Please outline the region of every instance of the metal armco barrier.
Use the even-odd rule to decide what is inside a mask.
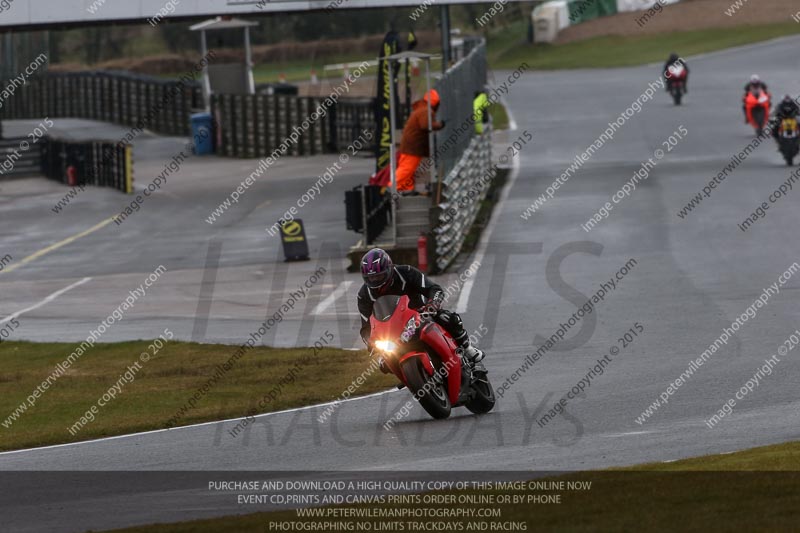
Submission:
[[[136,127],[144,127],[157,133],[169,135],[190,135],[190,118],[193,109],[202,107],[202,90],[198,82],[186,83],[181,91],[177,81],[160,79],[123,72],[104,71],[100,72],[85,72],[63,73],[52,72],[32,78],[25,85],[18,87],[16,93],[5,102],[0,112],[0,118],[11,119],[24,119],[45,117],[56,118],[66,117],[91,119]],[[145,119],[149,115],[153,115],[150,120]],[[160,112],[153,112],[160,107]]]
[[[468,147],[456,165],[443,180],[443,201],[437,225],[431,230],[435,240],[436,264],[438,271],[444,270],[456,258],[471,227],[490,188],[490,182],[494,177],[491,162],[491,127],[487,126],[482,135],[473,136]]]
[[[69,167],[74,167],[77,184],[85,184],[98,186],[111,187],[129,194],[133,192],[133,172],[132,149],[130,145],[119,146],[114,143],[98,141],[85,141],[81,142],[65,141],[46,137],[41,140],[42,173],[50,179],[68,184]]]

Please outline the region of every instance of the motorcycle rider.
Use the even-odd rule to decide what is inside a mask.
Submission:
[[[774,137],[778,137],[778,130],[783,119],[790,118],[797,118],[800,113],[800,107],[795,100],[790,95],[786,94],[780,103],[775,107],[775,115],[772,126],[772,133]]]
[[[744,90],[743,102],[742,107],[745,117],[745,123],[748,123],[747,115],[746,110],[746,106],[745,102],[748,94],[752,91],[756,90],[760,90],[768,94],[769,94],[768,88],[766,84],[761,80],[758,74],[754,74],[750,76],[750,81],[745,85]]]
[[[677,66],[681,66],[685,69],[684,92],[688,92],[688,85],[689,69],[687,63],[678,54],[673,52],[670,55],[662,70],[665,81],[665,88],[668,93],[671,88],[672,77],[669,68],[674,65]]]
[[[485,355],[483,351],[471,345],[461,318],[458,314],[441,308],[445,295],[440,285],[432,281],[416,268],[408,265],[394,265],[388,253],[380,248],[372,248],[361,259],[361,272],[364,283],[359,291],[357,300],[361,321],[360,336],[367,346],[371,347],[370,336],[371,330],[369,320],[372,314],[374,304],[378,297],[389,295],[408,295],[410,307],[421,312],[431,313],[435,322],[451,334],[458,346],[457,353],[476,363],[482,360]]]
[[[749,81],[744,88],[745,97],[751,90],[759,89],[763,91],[769,93],[768,88],[766,84],[761,80],[758,74],[754,74],[750,77],[750,81]]]

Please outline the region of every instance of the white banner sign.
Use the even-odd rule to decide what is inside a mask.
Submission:
[[[0,27],[16,27],[32,25],[140,19],[145,20],[166,9],[171,12],[169,17],[209,17],[219,15],[237,15],[276,12],[323,10],[330,5],[334,9],[347,9],[393,7],[419,7],[420,0],[390,0],[386,1],[364,0],[0,0]],[[486,0],[436,0],[431,9],[443,4],[479,3]]]

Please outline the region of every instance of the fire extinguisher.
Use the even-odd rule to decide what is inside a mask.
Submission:
[[[66,170],[67,180],[67,184],[72,187],[77,186],[77,168],[73,165],[69,165]]]
[[[419,237],[417,242],[418,260],[418,267],[423,273],[427,273],[428,269],[427,244],[427,236],[422,232]]]

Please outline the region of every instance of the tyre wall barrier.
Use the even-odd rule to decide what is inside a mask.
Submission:
[[[148,129],[157,133],[177,136],[190,134],[190,117],[192,110],[203,106],[201,86],[197,82],[181,83],[171,80],[162,80],[130,73],[105,71],[101,72],[88,71],[84,72],[62,73],[51,72],[29,79],[25,85],[19,86],[0,109],[0,119],[64,118],[68,117],[89,119]],[[8,81],[2,80],[0,86],[8,86]]]
[[[128,194],[133,193],[133,162],[131,145],[122,145],[115,143],[100,141],[68,141],[46,137],[41,142],[41,155],[42,173],[48,178],[71,186],[78,185],[92,185],[113,188]],[[70,184],[70,175],[74,176],[75,182]]]

